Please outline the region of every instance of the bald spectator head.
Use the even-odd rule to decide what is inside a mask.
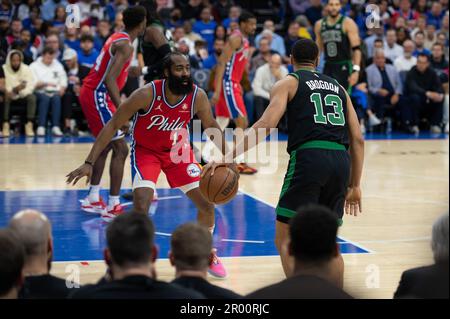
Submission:
[[[412,56],[415,49],[415,43],[411,40],[405,40],[403,44],[404,52],[404,56],[409,59]]]
[[[24,249],[20,241],[12,231],[8,229],[1,229],[0,232],[0,299],[17,299],[19,291],[23,284]]]
[[[281,67],[282,63],[282,59],[280,55],[278,54],[273,54],[270,59],[269,62],[270,68],[272,72],[275,70],[279,70]]]
[[[447,213],[437,219],[433,226],[432,231],[432,243],[431,243],[434,259],[436,263],[449,263],[449,214]]]
[[[188,223],[178,227],[171,236],[171,250],[169,254],[170,262],[176,268],[177,278],[184,271],[193,271],[200,272],[206,278],[208,267],[213,257],[212,252],[212,237],[208,229],[205,227],[195,223]]]
[[[28,209],[17,212],[10,221],[9,224],[10,229],[15,232],[25,248],[25,261],[24,272],[33,274],[34,273],[48,273],[50,270],[53,253],[53,245],[51,231],[51,224],[47,217],[42,213],[38,211],[30,209]]]

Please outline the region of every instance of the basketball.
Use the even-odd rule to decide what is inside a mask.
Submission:
[[[200,189],[204,197],[209,201],[215,204],[224,204],[230,201],[236,194],[238,190],[238,176],[236,172],[229,168],[224,166],[221,166],[216,168],[213,176],[209,173],[202,177],[200,181]]]

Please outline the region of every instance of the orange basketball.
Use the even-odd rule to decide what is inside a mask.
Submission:
[[[209,173],[204,176],[200,181],[200,189],[204,197],[209,201],[215,204],[223,204],[229,202],[236,194],[238,190],[238,175],[234,171],[229,168],[224,166],[220,166],[215,169],[213,176]]]

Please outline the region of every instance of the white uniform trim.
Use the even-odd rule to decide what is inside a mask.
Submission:
[[[178,187],[182,192],[186,194],[187,193],[192,190],[199,187],[199,181],[198,181],[196,182],[195,182],[181,186],[182,187]]]
[[[140,174],[136,174],[134,179],[133,182],[132,189],[134,190],[137,188],[150,188],[154,190],[155,192],[156,188],[156,184],[154,182],[147,180],[145,180],[141,179]]]

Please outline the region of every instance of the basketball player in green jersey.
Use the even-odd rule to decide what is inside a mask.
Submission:
[[[209,163],[204,167],[202,175],[213,174],[216,167],[232,165],[233,159],[265,139],[271,128],[275,128],[285,112],[287,112],[288,124],[288,142],[287,151],[291,156],[276,211],[276,234],[275,243],[280,255],[285,275],[291,274],[288,253],[282,249],[288,237],[288,225],[291,218],[295,216],[298,207],[312,203],[321,204],[328,207],[336,213],[341,224],[345,206],[345,213],[356,216],[361,210],[361,196],[360,181],[363,167],[364,149],[364,140],[361,134],[357,115],[347,92],[335,79],[315,72],[319,57],[319,49],[314,41],[307,39],[300,39],[292,46],[291,59],[295,71],[274,85],[271,92],[270,103],[263,115],[247,132],[242,142],[235,146],[232,153],[228,153],[221,163]],[[248,136],[252,134],[256,134],[256,139]],[[338,262],[343,262],[342,257]]]
[[[359,77],[361,58],[361,51],[360,46],[361,42],[357,25],[353,20],[340,14],[341,8],[340,0],[328,0],[327,6],[328,16],[316,22],[314,29],[316,37],[316,42],[322,52],[323,50],[325,57],[325,64],[323,73],[330,76],[335,79],[349,92],[352,86],[356,85]]]

